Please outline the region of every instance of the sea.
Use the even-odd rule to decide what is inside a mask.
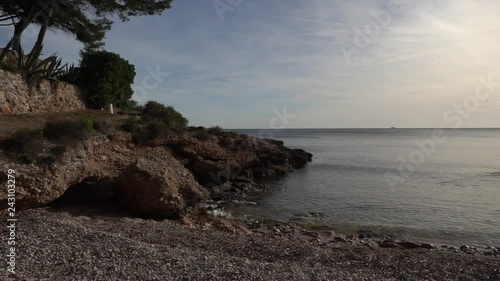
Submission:
[[[500,129],[392,129],[288,129],[271,131],[255,130],[233,130],[255,137],[263,136],[281,140],[290,148],[301,148],[313,154],[313,161],[276,182],[271,192],[251,203],[232,206],[229,211],[235,215],[280,221],[335,226],[339,229],[361,229],[371,230],[378,235],[413,241],[422,241],[452,245],[485,245],[500,246]]]

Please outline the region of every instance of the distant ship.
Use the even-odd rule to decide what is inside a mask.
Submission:
[[[389,129],[396,129],[396,127],[392,127]]]

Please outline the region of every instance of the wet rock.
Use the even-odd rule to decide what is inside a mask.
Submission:
[[[431,250],[436,248],[435,246],[431,244],[424,243],[420,245],[420,248],[427,249]]]
[[[464,245],[460,247],[460,250],[463,251],[469,251],[470,249],[471,248],[467,245]]]
[[[460,250],[461,251],[468,254],[473,254],[477,253],[477,249],[473,247],[471,247],[467,245],[464,245],[459,248]]]
[[[391,240],[384,240],[379,242],[378,243],[379,247],[382,248],[401,248],[395,241]]]
[[[406,249],[412,249],[419,248],[420,246],[420,244],[415,243],[411,242],[404,241],[396,243],[403,248]]]

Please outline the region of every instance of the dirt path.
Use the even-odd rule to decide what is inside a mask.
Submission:
[[[29,113],[6,115],[0,115],[0,139],[5,139],[21,129],[42,129],[46,123],[52,121],[77,120],[86,114],[89,114],[93,116],[98,120],[110,119],[117,122],[129,118],[129,116],[125,114],[120,114],[110,115],[107,111],[97,110],[83,110],[85,111],[65,112],[43,113]]]

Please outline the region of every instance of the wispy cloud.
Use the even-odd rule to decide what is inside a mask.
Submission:
[[[174,105],[187,115],[193,124],[233,127],[267,127],[273,108],[287,106],[297,114],[290,127],[447,127],[442,118],[443,111],[473,92],[479,76],[493,74],[500,82],[500,67],[496,59],[500,42],[493,34],[500,34],[500,27],[495,25],[500,6],[492,1],[481,0],[443,1],[408,1],[402,13],[393,16],[389,26],[381,31],[361,53],[353,55],[351,64],[347,62],[340,46],[343,42],[352,42],[358,28],[374,21],[372,13],[386,9],[390,0],[364,1],[333,1],[311,0],[270,1],[246,0],[232,12],[227,12],[222,22],[208,0],[201,4],[174,0],[174,8],[160,17],[142,17],[123,23],[117,23],[109,34],[106,43],[108,49],[119,53],[137,66],[136,84],[147,75],[146,66],[159,67],[170,74],[155,90],[148,92],[147,98]],[[500,126],[500,97],[496,94],[470,118],[464,126]],[[56,51],[68,60],[77,60],[80,44],[62,33],[49,34],[46,46],[46,54]],[[6,28],[0,30],[0,41],[5,42]]]

